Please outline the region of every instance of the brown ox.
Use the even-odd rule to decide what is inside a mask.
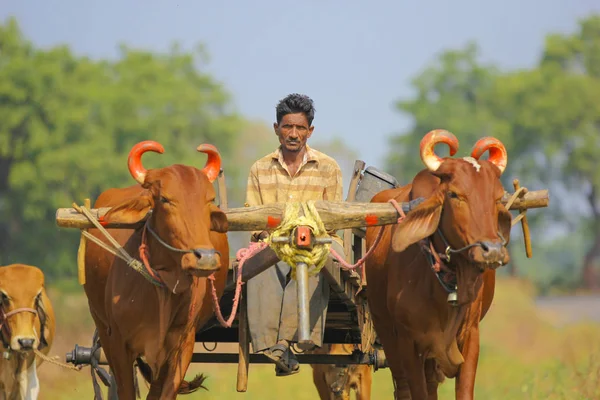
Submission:
[[[40,390],[37,374],[37,368],[44,361],[34,354],[33,350],[37,349],[46,355],[50,351],[55,333],[55,318],[53,308],[44,288],[44,273],[36,267],[22,264],[13,264],[0,268],[0,399],[10,400],[17,399],[37,399]]]
[[[372,373],[370,365],[349,365],[344,367],[332,365],[315,364],[311,366],[313,370],[313,381],[317,389],[321,400],[349,400],[351,390],[356,391],[356,400],[371,400],[371,394]],[[330,344],[318,349],[313,353],[348,355],[352,353],[353,347],[348,345],[340,344]]]
[[[156,286],[121,260],[93,243],[87,247],[85,260],[86,272],[85,290],[101,343],[117,383],[119,400],[135,399],[135,392],[133,364],[136,360],[143,375],[150,384],[148,399],[174,399],[179,394],[190,393],[202,386],[203,376],[198,376],[191,383],[183,380],[192,357],[196,330],[212,316],[211,294],[208,276],[213,274],[218,297],[222,294],[226,279],[229,256],[226,215],[214,204],[215,193],[212,183],[220,171],[220,155],[212,145],[200,145],[197,150],[208,154],[208,161],[203,170],[178,164],[158,169],[145,170],[141,163],[141,156],[145,151],[163,152],[162,145],[149,141],[137,144],[130,153],[128,163],[131,174],[141,184],[127,188],[107,190],[99,196],[94,207],[112,207],[103,220],[107,223],[135,223],[143,220],[152,212],[140,229],[108,229],[111,234],[131,256],[140,259],[140,245],[145,245],[149,268],[165,286]],[[106,240],[96,229],[90,229],[91,233],[101,239]]]
[[[509,262],[507,248],[512,216],[500,201],[504,193],[500,178],[506,166],[507,158],[505,147],[497,139],[488,137],[478,141],[469,157],[458,159],[437,157],[433,149],[437,142],[449,144],[451,157],[458,149],[458,141],[451,133],[441,130],[428,132],[421,142],[421,157],[427,168],[416,175],[412,183],[404,187],[381,192],[373,198],[372,202],[385,202],[392,198],[399,202],[422,197],[426,200],[397,225],[387,226],[379,246],[367,262],[368,297],[375,328],[380,338],[394,379],[396,399],[437,399],[437,387],[445,377],[455,377],[456,399],[472,399],[479,351],[479,322],[489,309],[494,294],[495,268]],[[367,229],[367,247],[372,245],[380,228]],[[457,300],[455,305],[449,304],[448,296],[457,284]],[[438,277],[432,268],[437,263],[442,268]],[[478,160],[489,149],[489,160]],[[451,287],[446,291],[441,282]]]

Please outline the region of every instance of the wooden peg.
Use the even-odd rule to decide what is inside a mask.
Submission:
[[[524,240],[525,245],[526,255],[530,259],[532,256],[532,249],[531,244],[530,231],[528,222],[526,214],[526,209],[518,209],[522,214],[521,222]],[[518,179],[513,179],[513,185],[515,192],[520,189],[520,183]],[[526,194],[526,190],[523,190],[522,195]]]
[[[79,246],[77,254],[78,279],[80,285],[84,285],[86,283],[85,270],[85,260],[86,240],[85,236],[81,233]],[[91,209],[91,202],[89,198],[84,199],[84,205],[87,209]],[[80,231],[87,230],[87,229],[83,229]]]

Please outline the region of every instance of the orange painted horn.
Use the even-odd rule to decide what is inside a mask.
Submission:
[[[142,141],[144,142],[137,143],[131,150],[128,157],[128,168],[132,176],[138,183],[143,184],[147,173],[147,171],[143,166],[141,161],[141,157],[145,152],[150,151],[156,152],[161,154],[164,153],[164,147],[160,143],[153,141]]]
[[[444,143],[448,145],[450,149],[450,156],[453,156],[457,151],[459,147],[458,139],[451,132],[441,129],[437,129],[429,132],[424,136],[420,143],[420,155],[422,160],[429,170],[433,172],[437,170],[443,161],[443,159],[435,154],[434,148],[437,143]]]
[[[207,176],[210,182],[212,182],[217,178],[221,168],[221,157],[219,152],[215,146],[210,144],[202,144],[197,147],[197,151],[205,153],[208,155],[208,158],[205,166],[202,170]]]
[[[503,173],[507,165],[507,152],[505,147],[501,141],[493,137],[484,137],[476,142],[470,156],[478,160],[486,151],[489,151],[489,156],[488,160],[499,168],[501,173]]]

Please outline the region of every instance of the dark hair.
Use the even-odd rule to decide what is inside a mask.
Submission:
[[[287,96],[278,103],[276,107],[276,113],[277,123],[279,124],[284,116],[288,114],[303,113],[307,119],[309,126],[312,126],[315,110],[312,99],[306,95],[294,93]]]

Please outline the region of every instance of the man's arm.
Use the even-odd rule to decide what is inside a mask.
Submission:
[[[255,206],[263,204],[260,189],[258,177],[258,169],[256,163],[251,167],[247,183],[246,196],[246,206]],[[251,231],[251,241],[257,241],[267,236],[266,231]]]
[[[325,199],[331,201],[343,201],[343,182],[342,175],[340,167],[336,163],[326,187],[325,192]],[[327,232],[332,236],[332,238],[336,241],[341,245],[343,244],[342,239],[338,236],[336,231]]]

